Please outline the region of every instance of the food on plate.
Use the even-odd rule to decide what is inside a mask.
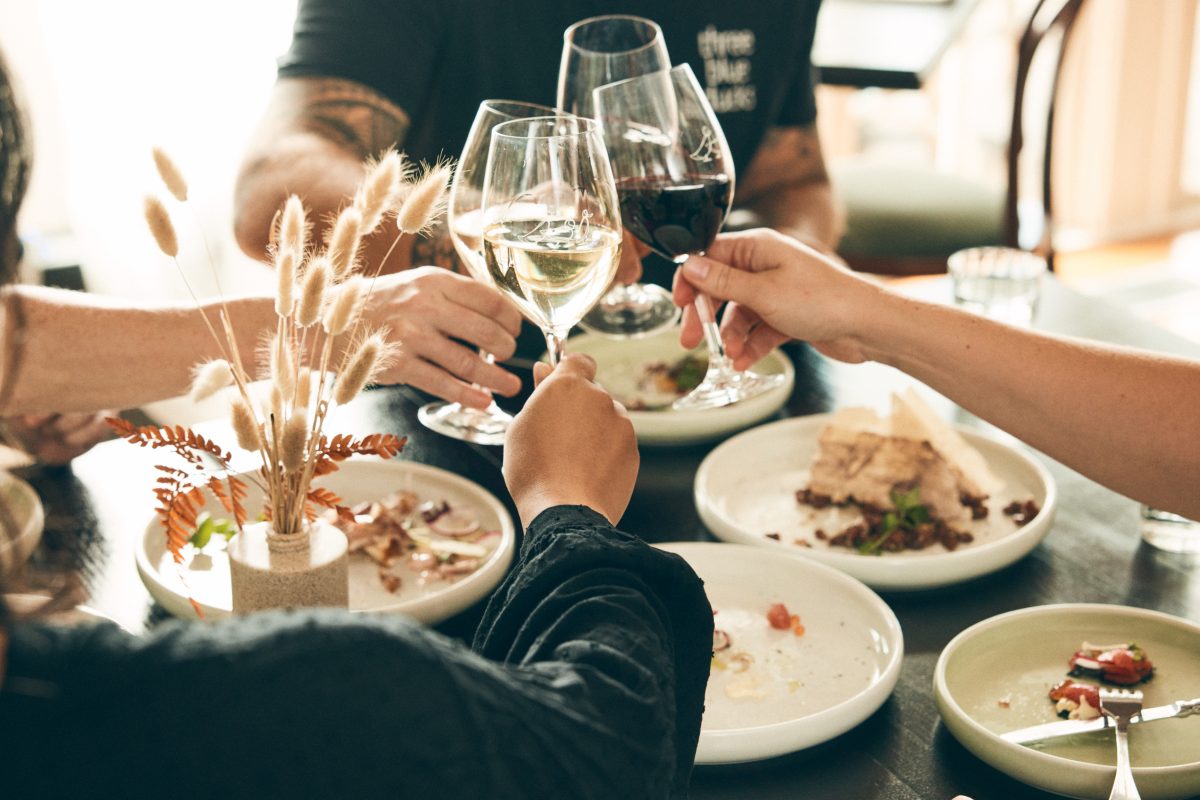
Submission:
[[[820,528],[815,531],[815,536],[831,545],[853,548],[864,554],[876,554],[912,549],[919,550],[936,543],[954,551],[960,544],[974,541],[972,534],[951,529],[943,520],[932,517],[926,505],[920,503],[919,486],[901,490],[896,488],[892,493],[892,510],[886,511],[873,507],[859,507],[863,518],[833,536]]]
[[[828,498],[834,504],[850,503],[885,510],[892,507],[892,492],[899,486],[920,487],[922,502],[932,515],[961,531],[972,519],[986,516],[986,499],[1001,487],[982,457],[951,426],[939,419],[912,389],[893,396],[892,415],[882,418],[869,408],[847,408],[836,413],[818,436],[818,450],[812,465],[808,493],[811,498]]]
[[[1092,677],[1108,683],[1123,685],[1130,685],[1147,681],[1153,676],[1154,667],[1142,649],[1135,644],[1126,644],[1096,645],[1084,642],[1068,661],[1070,675],[1078,677]]]
[[[857,507],[863,517],[839,531],[817,530],[816,537],[832,546],[850,547],[867,554],[925,548],[938,543],[950,551],[975,539],[969,529],[972,522],[989,516],[987,501],[1003,487],[1000,480],[992,473],[983,457],[952,426],[940,419],[912,388],[893,396],[891,414],[883,417],[870,408],[847,408],[835,413],[818,435],[818,448],[811,465],[808,485],[796,492],[797,502],[818,509],[830,506]],[[1038,513],[1035,501],[1011,504],[1004,512],[1022,525]]]
[[[771,627],[778,630],[790,630],[797,636],[803,636],[806,628],[801,624],[799,615],[790,614],[785,604],[781,603],[774,603],[767,611],[767,620]]]
[[[1049,699],[1055,703],[1055,711],[1061,718],[1085,720],[1094,719],[1100,716],[1099,687],[1092,685],[1080,683],[1067,679],[1056,685],[1049,692]]]
[[[453,580],[477,570],[497,545],[500,531],[484,529],[474,509],[454,508],[445,500],[423,502],[413,491],[398,491],[379,501],[364,503],[345,511],[332,521],[346,534],[351,554],[369,558],[377,564],[380,581],[387,591],[395,593],[400,590],[403,579],[402,567],[415,574],[420,583],[432,580]]]
[[[667,408],[676,400],[692,391],[702,381],[707,369],[708,360],[705,354],[690,353],[673,362],[658,360],[641,364],[633,372],[632,376],[618,381],[610,376],[606,382],[606,387],[628,410],[649,411]]]
[[[714,672],[728,672],[733,676],[724,686],[725,694],[732,699],[761,699],[769,695],[764,685],[765,680],[776,680],[778,676],[765,678],[761,669],[755,669],[756,657],[746,649],[734,649],[732,639],[726,631],[714,625],[713,653],[711,667]],[[766,611],[764,616],[770,629],[778,631],[790,631],[796,637],[802,637],[806,631],[798,615],[792,614],[784,603],[773,603]],[[787,681],[788,691],[795,691],[800,684],[796,681]],[[776,656],[782,655],[782,651],[774,647]],[[717,617],[718,611],[714,609],[713,614]]]
[[[1134,644],[1095,645],[1084,641],[1068,661],[1068,675],[1075,677],[1088,677],[1104,682],[1122,685],[1130,685],[1150,680],[1154,673],[1154,667],[1142,649]],[[1055,712],[1062,718],[1086,720],[1097,718],[1100,714],[1099,686],[1074,680],[1069,678],[1050,688],[1049,697],[1055,704]]]

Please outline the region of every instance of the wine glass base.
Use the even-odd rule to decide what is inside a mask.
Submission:
[[[478,444],[491,445],[500,445],[504,444],[508,429],[514,418],[500,409],[493,403],[488,409],[480,410],[463,406],[459,403],[435,402],[421,407],[418,411],[418,419],[426,428],[449,437]]]
[[[691,392],[675,401],[671,407],[677,411],[699,410],[723,407],[763,394],[784,384],[786,380],[785,376],[780,374],[765,375],[749,371],[743,372],[710,370],[703,381]]]
[[[673,301],[669,291],[652,283],[627,287],[619,287],[606,294],[580,321],[581,327],[591,332],[614,338],[638,338],[648,336],[674,326],[678,321],[680,311]]]

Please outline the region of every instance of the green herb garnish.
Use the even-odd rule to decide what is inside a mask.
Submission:
[[[919,486],[915,486],[906,491],[892,490],[889,494],[895,509],[884,514],[880,532],[876,537],[859,545],[857,549],[860,554],[879,554],[881,549],[895,532],[903,528],[913,529],[930,521],[930,513],[927,506],[920,503]]]
[[[188,541],[198,549],[203,549],[209,542],[214,533],[223,536],[228,541],[237,531],[236,525],[230,520],[223,518],[213,518],[209,512],[205,511],[198,515],[196,528]]]
[[[702,381],[707,371],[708,363],[708,358],[693,355],[688,355],[673,366],[668,373],[669,378],[675,383],[680,393],[685,394],[697,387]]]

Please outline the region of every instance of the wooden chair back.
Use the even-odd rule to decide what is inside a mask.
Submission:
[[[1019,214],[1020,188],[1020,157],[1026,141],[1024,116],[1032,89],[1030,78],[1035,55],[1048,60],[1046,76],[1049,86],[1045,98],[1046,110],[1041,170],[1041,219],[1037,221],[1036,242],[1032,243],[1032,249],[1046,257],[1048,263],[1053,270],[1053,209],[1051,185],[1052,148],[1056,99],[1063,58],[1073,28],[1085,0],[1038,0],[1019,40],[1011,131],[1007,158],[1008,182],[1004,209],[1006,242],[1009,246],[1030,248],[1031,235],[1022,236],[1022,221]]]

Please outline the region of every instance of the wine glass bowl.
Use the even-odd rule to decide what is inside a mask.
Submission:
[[[711,246],[732,205],[736,174],[724,134],[690,67],[686,64],[595,88],[592,110],[603,131],[614,170],[623,225],[641,242],[667,258],[681,264],[690,254],[702,254]],[[701,296],[696,302],[709,352],[709,368],[703,383],[673,405],[678,410],[720,407],[761,394],[777,386],[782,377],[734,370],[724,351],[709,298]]]
[[[483,262],[494,285],[512,299],[525,316],[541,328],[546,337],[551,364],[557,364],[568,332],[606,291],[615,274],[620,259],[622,232],[614,182],[602,138],[594,121],[570,114],[506,121],[493,129],[483,192]]]
[[[564,48],[560,65],[557,100],[559,109],[582,116],[591,116],[593,112],[593,89],[616,81],[669,68],[670,60],[660,27],[651,20],[630,15],[608,15],[586,19],[569,26],[564,34]],[[635,283],[614,286],[582,321],[584,327],[599,334],[621,338],[646,336],[675,325],[679,314],[667,290],[659,286]]]
[[[461,262],[475,280],[492,285],[483,261],[482,246],[483,221],[482,190],[492,130],[501,123],[509,120],[554,114],[554,110],[545,106],[517,101],[488,99],[480,104],[456,168],[449,194],[447,217],[449,234]],[[423,425],[447,436],[480,444],[498,445],[503,443],[513,417],[498,407],[494,401],[483,410],[464,406],[459,403],[439,401],[421,406],[417,417]],[[485,353],[486,360],[491,363],[495,358]]]

